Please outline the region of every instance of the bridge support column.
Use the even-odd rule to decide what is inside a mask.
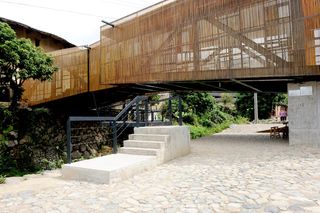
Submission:
[[[305,144],[320,146],[320,87],[320,82],[307,82],[300,84],[288,84],[288,103],[289,133],[289,141],[290,145]]]

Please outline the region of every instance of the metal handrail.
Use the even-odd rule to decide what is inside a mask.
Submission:
[[[112,141],[113,153],[117,153],[117,141],[118,137],[124,133],[126,129],[130,126],[130,123],[126,121],[128,117],[131,110],[135,111],[136,118],[135,123],[136,126],[148,125],[150,124],[148,120],[149,109],[148,105],[151,103],[146,100],[148,100],[148,96],[137,96],[128,104],[126,106],[117,116],[113,117],[95,117],[89,116],[85,117],[75,116],[70,116],[67,121],[67,159],[68,163],[72,162],[71,156],[72,148],[72,140],[71,123],[74,122],[104,122],[105,124],[109,124],[112,130],[113,139]],[[182,105],[180,96],[176,97],[171,97],[157,101],[153,101],[151,104],[160,102],[168,100],[169,102],[168,109],[169,107],[169,120],[172,125],[172,105],[171,103],[172,99],[179,98],[179,125],[182,125]],[[140,110],[140,106],[143,101],[147,101],[144,103],[144,110]],[[140,121],[141,112],[145,113],[144,114],[144,121]],[[119,121],[122,121],[119,127],[118,123]],[[154,122],[152,119],[151,124]],[[167,124],[169,122],[163,122]]]
[[[120,117],[126,112],[134,105],[141,101],[145,100],[149,97],[145,96],[139,96],[135,97],[121,112],[115,117],[115,120],[119,120]]]

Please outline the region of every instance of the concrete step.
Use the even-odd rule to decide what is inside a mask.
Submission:
[[[132,155],[126,154],[114,154],[87,160],[78,162],[70,164],[66,164],[62,166],[62,177],[65,179],[81,181],[85,181],[103,184],[110,184],[119,182],[127,179],[135,175],[151,169],[158,165],[157,157],[153,156]]]
[[[165,142],[159,141],[150,141],[134,140],[125,140],[124,143],[124,147],[140,148],[144,148],[159,149],[164,146]]]
[[[127,154],[138,155],[142,155],[155,156],[159,155],[160,151],[159,149],[155,149],[139,148],[127,147],[123,147],[119,149],[119,153]]]
[[[129,140],[133,140],[148,141],[168,141],[169,135],[165,135],[151,134],[132,134],[130,135],[129,136]]]
[[[150,126],[152,127],[143,127],[137,128],[139,127],[134,128],[134,133],[136,134],[140,134],[163,135],[170,135],[171,131],[174,129],[178,129],[182,128],[183,129],[185,127],[175,126],[158,126],[154,127]]]

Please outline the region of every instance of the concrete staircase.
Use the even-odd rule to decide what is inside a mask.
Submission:
[[[62,167],[62,175],[64,179],[68,179],[81,181],[85,181],[104,184],[110,184],[125,180],[135,175],[154,168],[158,165],[169,161],[176,158],[184,156],[190,153],[190,135],[188,127],[172,126],[160,126],[158,127],[147,127],[135,128],[135,134],[129,136],[129,140],[124,141],[124,147],[119,149],[119,153],[96,158],[64,165]]]
[[[169,135],[149,134],[133,134],[129,135],[129,140],[125,140],[124,143],[124,147],[120,148],[119,153],[137,155],[141,155],[156,156],[160,163],[162,159],[163,161],[164,152],[170,137]]]

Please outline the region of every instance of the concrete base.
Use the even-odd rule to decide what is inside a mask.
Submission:
[[[161,126],[159,127],[149,127],[135,128],[134,131],[135,135],[167,135],[166,141],[164,147],[160,151],[160,155],[159,162],[162,163],[172,160],[176,158],[184,156],[190,153],[190,132],[189,127],[185,126]]]
[[[115,154],[97,158],[64,165],[62,167],[62,175],[64,179],[92,182],[102,184],[110,184],[124,180],[129,178],[139,173],[149,170],[153,168],[157,165],[157,158],[153,156],[133,155],[123,154]]]
[[[62,172],[63,178],[68,179],[93,182],[97,183],[108,184],[118,182],[155,167],[155,166],[176,158],[186,155],[190,153],[190,135],[188,127],[172,126],[166,127],[147,127],[135,128],[135,134],[129,136],[129,140],[124,141],[124,146],[118,151],[123,154],[110,155],[98,158],[78,162],[62,166]]]
[[[308,82],[301,84],[288,84],[288,100],[289,104],[288,107],[289,129],[289,141],[290,145],[294,145],[305,144],[311,145],[320,146],[320,86],[320,82]]]

